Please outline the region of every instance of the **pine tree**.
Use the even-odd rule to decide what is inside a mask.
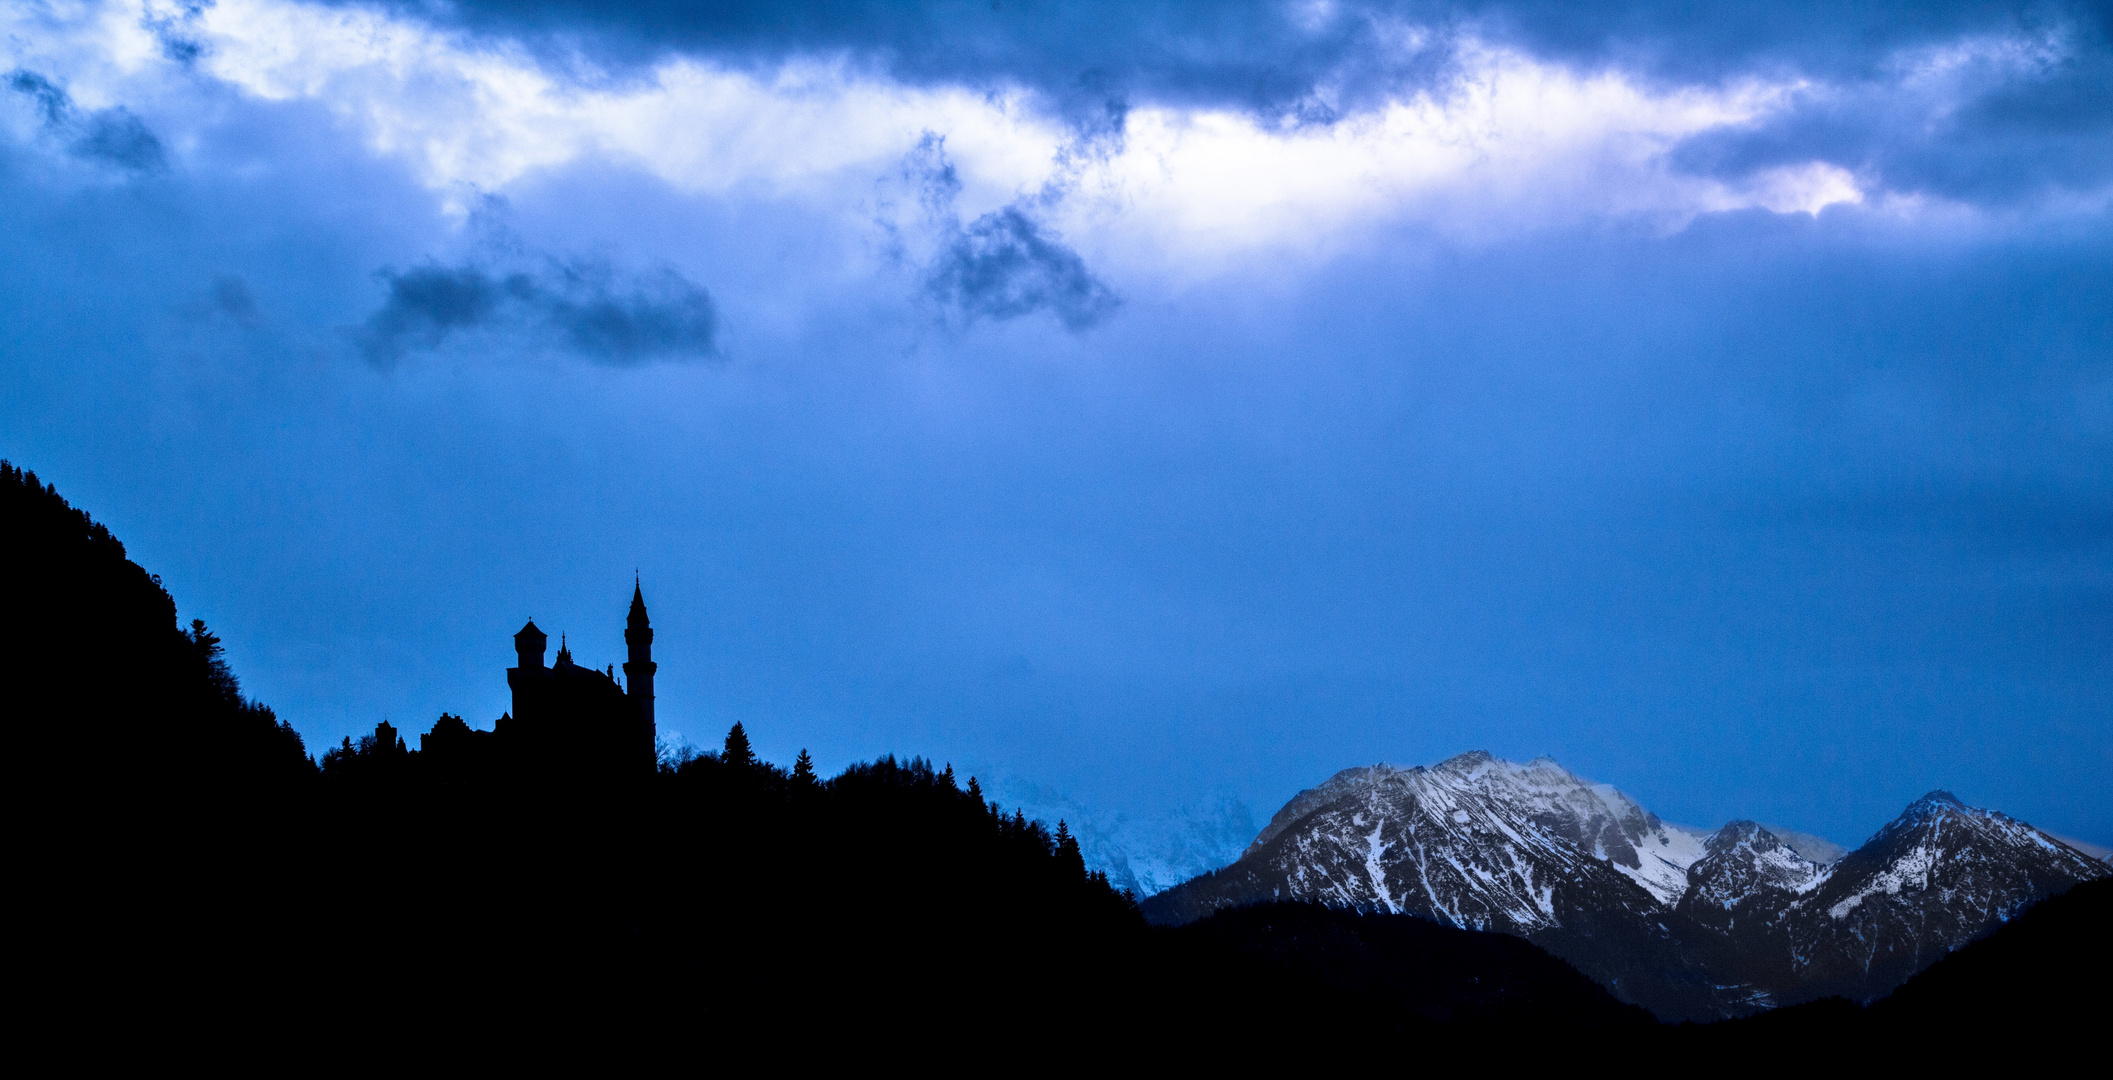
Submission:
[[[1085,870],[1082,853],[1076,839],[1069,831],[1066,822],[1060,819],[1056,834],[1057,857],[1062,865],[1075,874],[1084,875]]]
[[[792,778],[795,783],[804,787],[813,787],[819,785],[810,755],[803,747],[794,763],[792,771]]]
[[[741,723],[737,722],[732,727],[725,738],[722,761],[730,765],[742,768],[752,768],[756,761],[750,742]]]
[[[967,794],[977,799],[980,805],[982,799],[982,793],[978,781],[975,777],[971,776],[968,781]]]

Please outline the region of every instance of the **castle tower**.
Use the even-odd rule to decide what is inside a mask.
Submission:
[[[550,671],[545,665],[544,654],[547,647],[547,637],[531,620],[514,637],[518,664],[507,671],[507,679],[512,698],[512,707],[506,720],[495,727],[509,731],[522,726],[532,726],[540,720],[542,711],[538,706],[539,690],[549,677]]]
[[[640,586],[635,582],[633,599],[630,607],[625,634],[630,659],[623,665],[629,696],[649,732],[655,730],[654,680],[657,664],[650,658],[653,636]]]
[[[544,653],[547,646],[547,635],[540,631],[531,620],[514,637],[517,652],[518,668],[526,670],[544,668]]]

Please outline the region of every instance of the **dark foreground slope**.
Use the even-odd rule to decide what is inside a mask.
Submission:
[[[1714,1061],[1738,1060],[1809,1068],[1820,1062],[1832,1072],[1851,1066],[1942,1066],[1946,1072],[1985,1061],[2000,1061],[2009,1071],[2104,1060],[2103,1030],[2113,999],[2107,976],[2113,969],[2113,879],[2085,883],[2039,903],[1985,937],[1959,949],[1909,979],[1890,995],[1865,1008],[1843,998],[1828,998],[1736,1020],[1666,1029],[1666,1043]]]
[[[1413,916],[1364,914],[1295,901],[1224,910],[1176,930],[1156,931],[1192,955],[1191,971],[1215,962],[1231,964],[1246,978],[1260,977],[1263,984],[1244,997],[1268,1016],[1296,1014],[1320,1021],[1325,1029],[1349,1025],[1369,1036],[1389,1031],[1407,1034],[1432,1025],[1548,1031],[1640,1031],[1656,1026],[1647,1010],[1622,1003],[1576,969],[1529,942],[1509,935],[1463,930]]]
[[[1950,954],[1871,1007],[1872,1018],[1881,1027],[1936,1043],[1964,1031],[2038,1031],[2096,1043],[2102,1061],[2105,1018],[2113,1014],[2113,879],[2081,884],[2028,910],[1992,934]]]

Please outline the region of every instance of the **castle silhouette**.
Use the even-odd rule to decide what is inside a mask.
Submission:
[[[507,670],[513,708],[494,725],[495,738],[517,762],[561,765],[567,774],[611,777],[650,774],[656,766],[654,681],[657,665],[650,656],[653,636],[640,586],[635,583],[625,633],[629,659],[623,665],[624,682],[619,683],[613,664],[605,671],[577,665],[564,641],[553,664],[544,665],[547,636],[530,620],[514,637],[518,665]]]

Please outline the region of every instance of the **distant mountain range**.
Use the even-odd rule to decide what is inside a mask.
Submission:
[[[1087,868],[1106,873],[1113,887],[1143,897],[1165,891],[1193,877],[1235,861],[1256,833],[1254,815],[1245,802],[1228,793],[1163,812],[1130,812],[1096,809],[1047,785],[1034,782],[1011,771],[984,765],[963,769],[980,779],[986,795],[1055,831],[1061,821],[1077,839]]]
[[[1933,791],[1853,852],[1814,838],[1737,820],[1712,833],[1669,825],[1611,786],[1587,782],[1546,757],[1520,765],[1476,751],[1428,768],[1363,767],[1346,770],[1287,802],[1233,864],[1146,899],[1146,917],[1163,924],[1187,923],[1221,909],[1272,900],[1305,900],[1361,911],[1417,914],[1457,926],[1513,933],[1538,943],[1631,1001],[1670,1019],[1723,1017],[1834,994],[1868,1002],[2039,900],[2085,881],[2113,876],[2113,865],[2004,814],[1964,806],[1948,793]]]

